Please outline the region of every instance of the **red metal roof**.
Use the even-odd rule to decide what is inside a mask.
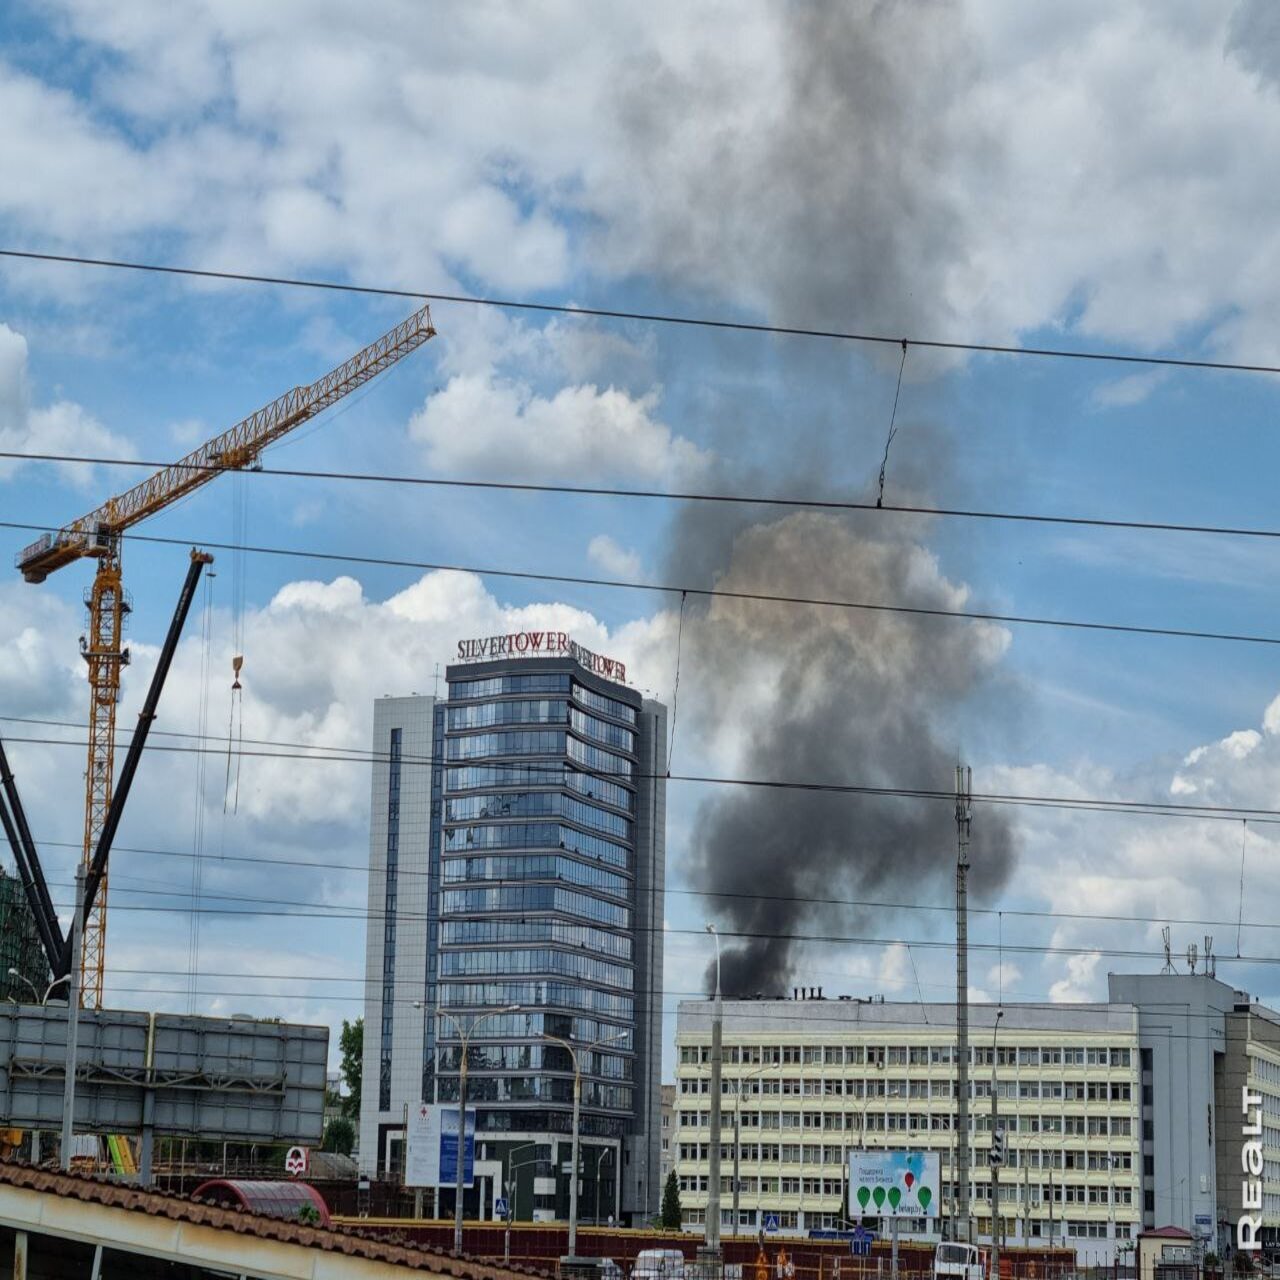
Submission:
[[[300,1181],[270,1181],[215,1179],[203,1183],[192,1192],[192,1198],[211,1203],[223,1204],[245,1209],[252,1213],[293,1222],[301,1222],[305,1216],[314,1225],[331,1226],[329,1210],[322,1196],[310,1185]],[[315,1209],[315,1217],[305,1213],[306,1208]]]
[[[463,1280],[512,1280],[518,1276],[548,1276],[548,1271],[514,1264],[505,1266],[453,1255],[442,1250],[412,1245],[383,1234],[376,1238],[366,1231],[309,1225],[248,1212],[243,1208],[205,1202],[154,1190],[146,1190],[100,1177],[49,1171],[16,1161],[0,1161],[0,1183],[40,1193],[204,1226],[430,1272]]]

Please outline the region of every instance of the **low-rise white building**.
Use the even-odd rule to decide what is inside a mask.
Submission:
[[[1195,1234],[1204,1249],[1225,1250],[1240,1211],[1240,1180],[1219,1172],[1240,1146],[1239,1105],[1228,1098],[1235,1080],[1267,1092],[1264,1123],[1280,1113],[1280,1018],[1213,977],[1173,975],[1113,976],[1108,1004],[1004,1004],[970,1007],[970,1209],[977,1236],[990,1241],[993,1222],[990,1153],[994,1090],[998,1128],[1005,1131],[1005,1159],[998,1176],[1000,1233],[1004,1243],[1066,1243],[1086,1258],[1110,1259],[1144,1228],[1178,1225]],[[811,997],[724,1001],[721,1157],[722,1235],[734,1233],[733,1200],[736,1159],[739,1232],[753,1234],[773,1215],[782,1231],[800,1232],[844,1226],[848,1151],[880,1148],[937,1151],[942,1167],[941,1218],[912,1224],[917,1234],[949,1229],[956,1210],[956,1026],[954,1005]],[[709,1160],[711,1001],[685,1001],[677,1014],[674,1156],[687,1224],[705,1225]],[[1280,1130],[1269,1130],[1265,1142],[1263,1239],[1274,1240],[1280,1222]],[[1215,1140],[1215,1110],[1221,1107],[1221,1137]]]

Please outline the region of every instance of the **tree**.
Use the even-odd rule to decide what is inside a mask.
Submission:
[[[358,1017],[352,1024],[344,1019],[340,1039],[340,1071],[349,1091],[343,1105],[343,1113],[348,1117],[358,1117],[360,1112],[362,1079],[364,1025],[363,1017]]]
[[[682,1226],[682,1212],[680,1200],[678,1179],[674,1169],[669,1175],[664,1188],[661,1209],[661,1227],[666,1230],[680,1230]]]
[[[326,1125],[320,1149],[325,1152],[337,1153],[349,1157],[355,1145],[356,1137],[355,1125],[351,1119],[345,1116],[339,1116],[334,1118]]]

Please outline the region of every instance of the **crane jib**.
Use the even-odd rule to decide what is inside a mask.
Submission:
[[[214,479],[219,473],[251,467],[265,448],[367,382],[436,335],[426,306],[310,386],[293,388],[240,423],[57,532],[43,535],[16,556],[16,565],[26,581],[37,583],[73,560],[114,552],[114,538],[136,523]]]

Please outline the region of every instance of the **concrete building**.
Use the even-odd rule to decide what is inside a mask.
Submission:
[[[661,1084],[661,1140],[659,1185],[664,1188],[668,1177],[674,1167],[675,1161],[674,1137],[676,1126],[676,1086],[672,1084]]]
[[[971,1007],[971,1203],[978,1236],[990,1240],[993,1222],[989,1162],[992,1086],[1007,1153],[999,1180],[999,1228],[1004,1242],[1066,1242],[1084,1258],[1107,1261],[1145,1230],[1174,1226],[1193,1235],[1202,1251],[1229,1249],[1241,1212],[1257,1212],[1260,1239],[1270,1246],[1280,1235],[1280,1016],[1210,976],[1111,975],[1107,1004],[1005,1004],[997,1030],[995,1005]],[[956,1089],[954,1005],[843,999],[725,1001],[722,1101],[722,1234],[731,1234],[735,1151],[739,1164],[739,1231],[754,1234],[766,1213],[775,1215],[784,1232],[835,1227],[844,1219],[847,1151],[866,1147],[937,1151],[942,1169],[941,1220],[914,1223],[917,1233],[949,1229],[957,1194],[953,1162]],[[678,1009],[675,1155],[687,1224],[706,1221],[711,1003],[687,1000]],[[1262,1162],[1259,1210],[1245,1209],[1241,1170],[1249,1123],[1261,1126]],[[1244,1088],[1260,1099],[1252,1113],[1241,1114]]]
[[[550,1036],[578,1048],[582,1070],[580,1219],[640,1220],[657,1211],[660,1195],[661,1001],[665,855],[665,708],[626,685],[622,665],[578,646],[563,633],[541,632],[462,642],[459,663],[447,668],[448,698],[385,698],[376,703],[366,971],[365,1085],[360,1150],[366,1173],[398,1169],[406,1110],[423,1101],[456,1102],[460,1053],[458,1025],[476,1027],[468,1060],[468,1103],[476,1107],[480,1190],[468,1197],[468,1212],[488,1211],[497,1195],[507,1193],[519,1219],[567,1216],[573,1084],[573,1057]]]

